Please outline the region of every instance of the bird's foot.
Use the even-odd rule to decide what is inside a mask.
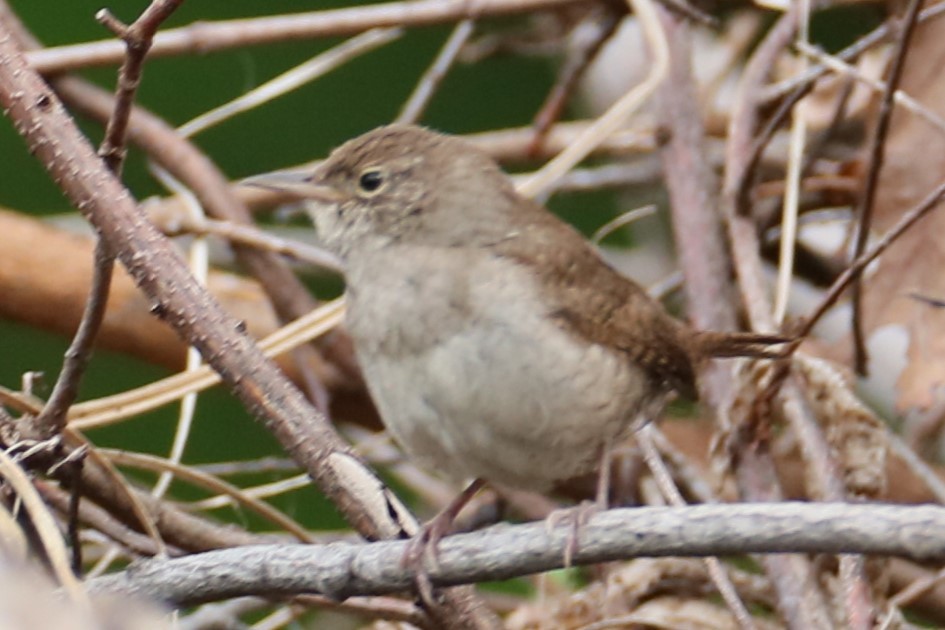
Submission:
[[[555,510],[549,514],[545,521],[546,530],[549,534],[562,523],[570,525],[570,530],[564,551],[564,567],[570,567],[574,556],[579,549],[579,539],[582,529],[593,516],[606,509],[606,506],[596,501],[583,501],[577,506]]]
[[[422,526],[418,532],[408,542],[401,561],[403,567],[408,569],[413,573],[416,586],[423,601],[433,602],[433,588],[426,562],[428,557],[434,569],[439,566],[439,543],[442,538],[449,533],[453,525],[453,515],[444,510]]]
[[[403,567],[412,570],[417,588],[424,601],[433,602],[432,582],[426,566],[426,559],[429,558],[434,569],[439,566],[439,541],[450,532],[460,511],[486,483],[477,478],[445,508],[422,526],[418,532],[408,541],[401,562]]]

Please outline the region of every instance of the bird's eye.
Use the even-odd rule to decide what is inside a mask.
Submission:
[[[358,183],[361,190],[367,193],[374,193],[380,190],[380,189],[384,183],[384,173],[379,169],[373,168],[365,171],[361,174]]]

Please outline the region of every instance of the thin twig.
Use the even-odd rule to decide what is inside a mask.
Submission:
[[[102,426],[135,416],[179,399],[188,393],[201,391],[219,383],[222,377],[208,365],[195,370],[176,374],[156,382],[125,392],[75,405],[70,411],[69,425],[78,429],[85,429]],[[281,328],[258,343],[267,358],[277,356],[326,333],[336,327],[341,321],[344,311],[344,301],[339,299],[326,304],[303,317]]]
[[[78,329],[65,355],[63,366],[49,399],[36,419],[34,424],[40,435],[47,438],[60,433],[65,425],[68,411],[77,398],[80,383],[91,358],[92,348],[105,314],[113,275],[114,258],[104,241],[98,238],[95,249],[92,281]]]
[[[596,58],[605,44],[614,35],[623,16],[614,7],[602,3],[592,9],[572,30],[571,38],[575,45],[571,46],[564,63],[558,71],[557,80],[533,119],[534,138],[528,152],[537,155],[550,129],[559,118],[581,78]]]
[[[643,452],[643,457],[661,492],[668,503],[676,507],[686,506],[686,502],[676,485],[660,454],[653,437],[651,425],[647,424],[636,433],[637,440]],[[708,573],[726,604],[740,627],[744,630],[754,630],[755,624],[750,614],[738,594],[724,567],[718,557],[707,557],[705,561]]]
[[[72,570],[75,575],[81,576],[83,564],[82,559],[82,546],[79,539],[79,513],[83,491],[81,471],[83,454],[67,464],[73,469],[70,473],[71,481],[69,485],[69,503],[67,515],[67,533],[72,550]]]
[[[732,330],[736,325],[736,298],[732,289],[730,256],[724,236],[722,218],[716,210],[718,203],[718,182],[709,154],[692,63],[692,33],[689,25],[660,7],[660,22],[666,38],[670,59],[665,78],[657,90],[658,124],[667,138],[659,150],[668,194],[674,241],[685,280],[684,285],[688,318],[696,328],[712,330]],[[704,399],[714,406],[724,399],[731,388],[730,378],[711,367],[702,374],[706,381],[701,389]]]
[[[812,84],[830,71],[830,66],[821,64],[811,68],[805,73],[769,87],[761,92],[761,105],[768,105],[783,98],[788,94],[794,92],[799,86]],[[888,20],[846,48],[831,57],[849,63],[871,48],[883,42],[896,31]],[[945,6],[940,2],[919,13],[918,22],[922,23],[945,15]]]
[[[652,0],[628,0],[641,24],[652,58],[651,68],[646,78],[630,90],[588,127],[574,143],[569,145],[518,189],[524,196],[535,197],[549,190],[557,180],[587,156],[608,136],[625,124],[627,117],[641,106],[654,92],[665,77],[669,66],[669,53],[665,34]]]
[[[158,548],[152,539],[134,530],[120,522],[106,510],[90,501],[81,501],[78,506],[78,518],[81,523],[118,544],[128,552],[135,555],[149,556],[158,555]],[[65,491],[54,484],[37,479],[34,483],[46,502],[64,516],[72,510],[72,493]],[[170,555],[180,555],[180,549],[174,548],[169,551]],[[74,474],[82,474],[79,470]],[[89,571],[89,576],[94,574]]]
[[[92,286],[75,336],[67,352],[62,369],[49,401],[35,423],[41,434],[48,437],[60,433],[64,424],[67,411],[78,395],[78,388],[91,357],[92,347],[103,322],[114,268],[114,255],[100,238],[96,245]],[[135,22],[129,28],[119,24],[105,9],[97,14],[104,23],[117,30],[116,34],[125,40],[126,52],[119,74],[114,108],[108,121],[99,154],[113,173],[120,176],[124,161],[128,119],[141,77],[144,61],[156,30],[184,0],[154,0]]]
[[[475,22],[470,19],[464,19],[457,24],[434,61],[421,78],[396,119],[400,123],[417,123],[449,69],[454,63],[461,50],[475,29]]]
[[[945,567],[923,579],[919,579],[914,581],[907,587],[901,590],[890,598],[889,605],[897,607],[904,607],[930,590],[945,581]]]
[[[881,103],[869,153],[869,163],[865,186],[856,213],[859,219],[857,223],[854,249],[851,255],[851,260],[859,258],[865,250],[871,227],[877,189],[885,155],[885,147],[894,107],[894,96],[901,80],[912,37],[915,30],[918,15],[922,4],[922,0],[910,0],[905,13],[901,20],[901,31],[893,55],[893,63]],[[862,285],[861,276],[858,271],[852,278],[851,294],[852,312],[852,330],[854,346],[854,369],[863,376],[867,373],[868,356],[862,321]]]
[[[755,50],[743,73],[735,106],[730,116],[726,147],[725,167],[721,203],[728,222],[735,270],[749,320],[754,330],[772,330],[773,325],[766,297],[765,282],[759,266],[753,264],[759,250],[754,225],[748,218],[746,182],[752,175],[760,155],[755,139],[758,135],[759,111],[758,93],[778,56],[793,40],[797,26],[798,3],[791,3],[789,11],[778,20]]]
[[[782,200],[781,230],[779,260],[772,317],[776,326],[780,326],[786,314],[791,285],[794,274],[794,261],[801,187],[800,183],[803,175],[803,158],[807,132],[807,112],[804,102],[800,101],[791,111],[792,118],[789,136],[788,162],[785,177],[785,193]],[[800,0],[800,4],[798,41],[804,43],[808,42],[811,11],[811,0]],[[808,66],[807,57],[802,57],[798,62],[802,71]]]
[[[203,219],[196,221],[183,221],[177,224],[175,232],[165,232],[174,236],[181,234],[213,235],[241,245],[254,247],[261,250],[288,256],[296,260],[338,273],[342,270],[340,259],[328,251],[299,241],[281,238],[257,227],[226,221],[211,219]]]
[[[620,214],[597,229],[591,236],[589,240],[596,245],[599,245],[602,240],[617,230],[643,218],[653,216],[657,211],[657,207],[654,203],[627,211]]]
[[[859,69],[841,60],[835,55],[827,54],[817,47],[798,41],[795,45],[800,52],[823,64],[831,71],[838,75],[845,76],[879,94],[884,94],[888,88],[886,82],[868,76]],[[900,106],[924,120],[931,126],[945,135],[945,119],[899,88],[894,92],[893,97],[895,104]]]
[[[113,30],[117,36],[123,40],[125,48],[125,54],[119,73],[115,96],[115,106],[106,128],[99,154],[113,173],[120,176],[124,159],[128,123],[137,90],[140,84],[144,61],[151,47],[156,32],[160,25],[182,4],[184,0],[154,0],[131,26],[125,27],[105,9],[100,10],[96,16],[101,22]]]
[[[97,452],[116,465],[129,466],[151,471],[171,473],[175,478],[190,482],[196,486],[215,492],[222,493],[231,499],[233,503],[250,510],[296,537],[302,542],[311,543],[315,540],[306,530],[280,511],[233,485],[220,479],[169,459],[160,458],[156,456],[113,449],[99,448]]]
[[[379,28],[368,31],[350,39],[279,75],[235,99],[200,115],[178,127],[178,132],[185,137],[190,137],[238,114],[252,109],[264,103],[269,102],[326,74],[357,57],[398,39],[403,33],[402,29],[392,28]]]
[[[127,53],[119,72],[113,111],[106,125],[105,135],[98,152],[109,169],[116,175],[121,176],[126,154],[127,129],[137,91],[140,85],[144,62],[156,32],[160,25],[182,4],[184,0],[154,0],[131,26],[125,26],[104,8],[95,16],[125,42]],[[77,356],[76,366],[69,375],[75,382],[69,404],[74,401],[79,382],[90,357],[92,344],[103,322],[114,267],[115,257],[100,237],[96,245],[95,272],[89,301],[69,356]],[[66,405],[60,416],[60,428],[65,419]],[[81,477],[75,477],[74,482],[78,488],[81,484]],[[68,373],[64,368],[63,377]]]
[[[285,457],[272,456],[252,460],[228,461],[216,463],[198,464],[191,467],[207,474],[222,477],[231,475],[288,472],[297,473],[299,468],[297,463]]]
[[[69,557],[55,520],[37,492],[26,473],[4,450],[0,448],[0,474],[15,492],[24,505],[35,530],[53,574],[72,602],[81,610],[91,610],[91,604],[85,587],[71,571]]]
[[[150,53],[151,58],[188,54],[203,54],[256,45],[327,37],[350,36],[378,27],[415,27],[449,23],[468,18],[473,19],[520,14],[585,2],[587,0],[411,0],[312,12],[254,18],[195,23],[181,28],[166,30],[156,36]],[[31,52],[27,57],[31,67],[42,74],[55,74],[92,66],[112,65],[121,61],[124,52],[120,44],[107,40],[57,47]]]
[[[795,37],[800,3],[790,3],[788,10],[771,28],[750,59],[743,74],[735,106],[729,120],[722,199],[722,210],[727,219],[735,270],[748,317],[754,330],[771,330],[773,326],[759,254],[757,229],[749,214],[745,190],[747,180],[753,176],[757,152],[753,152],[760,116],[759,93],[778,57]],[[783,495],[769,450],[767,424],[760,420],[755,406],[743,404],[732,410],[732,419],[722,429],[728,434],[724,452],[731,460],[741,497],[751,501],[783,499]],[[830,615],[810,561],[802,556],[768,556],[761,561],[776,592],[778,608],[789,628],[829,627]]]
[[[802,339],[808,335],[824,315],[836,302],[847,287],[857,275],[917,222],[938,206],[945,196],[945,182],[942,182],[918,204],[902,215],[898,222],[884,234],[882,238],[850,264],[833,283],[811,315],[807,318],[799,329],[797,340],[792,344],[792,348],[796,349]]]
[[[308,487],[311,483],[306,474],[299,474],[294,476],[277,481],[253,486],[238,488],[240,496],[252,499],[260,499],[267,498]],[[228,493],[218,495],[190,503],[189,507],[194,510],[205,511],[238,504],[239,500],[235,497]],[[189,470],[200,471],[192,467],[188,467]]]
[[[798,442],[805,467],[808,493],[817,500],[832,501],[848,501],[848,495],[837,460],[829,445],[821,427],[813,416],[809,407],[802,398],[802,389],[793,383],[789,383],[783,388],[784,396],[782,411]],[[837,574],[842,586],[843,611],[848,625],[851,629],[864,630],[871,627],[871,621],[875,616],[875,605],[870,595],[871,591],[869,578],[860,559],[843,553],[838,559],[839,566]]]
[[[191,433],[197,406],[197,393],[189,393],[181,399],[176,425],[168,459],[176,463],[181,461]],[[197,223],[205,218],[205,214],[193,194],[171,175],[158,166],[151,170],[156,171],[157,179],[167,188],[178,195],[183,203],[186,218]],[[187,252],[188,265],[197,281],[203,286],[207,285],[209,274],[209,248],[206,237],[196,237],[190,245]],[[170,471],[162,471],[151,491],[152,496],[159,499],[164,496],[173,480],[173,476]],[[202,357],[194,347],[190,346],[186,350],[185,372],[191,372],[198,369],[202,362]]]
[[[361,597],[349,598],[342,602],[321,596],[313,595],[303,595],[292,599],[295,602],[320,609],[335,610],[343,612],[349,612],[362,617],[382,619],[386,621],[400,621],[416,626],[422,630],[435,630],[436,626],[431,621],[415,603],[396,597],[379,596],[375,597]]]
[[[91,448],[91,444],[83,434],[71,427],[66,427],[63,434],[71,447],[87,448],[87,460],[89,465],[78,471],[64,471],[64,475],[70,472],[79,472],[83,474],[83,479],[91,478],[96,472],[110,483],[110,490],[119,493],[127,504],[136,521],[136,525],[154,541],[159,556],[167,555],[166,545],[156,523],[155,518],[142,499],[132,488],[128,482],[111,463],[100,454],[97,449]],[[89,490],[95,490],[94,484],[84,481],[83,486],[89,486]]]

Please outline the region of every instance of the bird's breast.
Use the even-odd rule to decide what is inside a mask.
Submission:
[[[555,481],[593,470],[602,444],[626,428],[640,409],[646,389],[645,376],[617,351],[573,337],[551,318],[532,277],[523,266],[485,254],[457,259],[433,255],[407,260],[387,260],[369,276],[351,275],[348,323],[368,385],[386,425],[408,452],[427,466],[456,478],[479,477],[518,487],[544,489]]]

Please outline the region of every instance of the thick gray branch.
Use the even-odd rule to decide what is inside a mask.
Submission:
[[[902,506],[865,504],[789,503],[704,505],[675,508],[651,507],[609,510],[596,515],[581,529],[579,549],[574,557],[575,564],[587,564],[646,556],[697,556],[799,552],[852,553],[901,556],[919,560],[945,557],[945,508],[937,506]],[[135,593],[181,606],[246,595],[269,596],[315,593],[336,597],[385,594],[411,589],[414,577],[401,565],[406,541],[363,544],[337,543],[326,545],[256,545],[196,554],[182,558],[148,560],[120,573],[91,580],[88,587],[97,592]],[[500,525],[475,533],[450,536],[440,543],[439,567],[428,567],[433,584],[442,586],[503,579],[560,568],[572,524],[565,522],[549,533],[544,521],[522,525]]]

